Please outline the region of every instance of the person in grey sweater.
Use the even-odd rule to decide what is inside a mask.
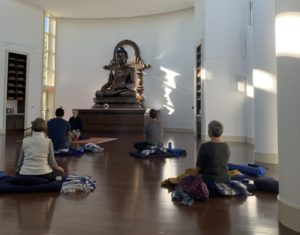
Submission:
[[[226,143],[221,140],[221,136],[223,133],[223,125],[220,121],[212,120],[208,125],[208,134],[211,140],[208,142],[201,144],[197,159],[196,166],[203,178],[206,183],[214,182],[219,183],[224,183],[230,181],[230,177],[228,171],[228,163],[230,156],[230,151],[229,147]]]
[[[145,125],[144,129],[145,141],[135,143],[134,146],[138,151],[142,151],[148,146],[162,146],[163,131],[161,123],[158,119],[157,115],[157,111],[155,109],[151,109],[149,113],[150,117],[150,118],[149,122]]]
[[[64,169],[58,165],[54,157],[54,151],[52,141],[46,136],[47,130],[47,125],[44,119],[40,118],[36,118],[32,123],[32,135],[24,138],[22,144],[20,152],[16,171],[17,175],[22,176],[39,176],[51,179],[54,179],[58,176],[62,176],[64,172]]]

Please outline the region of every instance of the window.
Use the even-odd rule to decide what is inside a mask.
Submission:
[[[56,33],[56,18],[48,13],[45,13],[44,22],[44,56],[43,77],[43,81],[42,110],[43,119],[48,120],[54,116],[54,98],[55,76],[55,65]]]

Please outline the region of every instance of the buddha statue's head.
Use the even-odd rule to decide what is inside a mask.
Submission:
[[[128,58],[128,54],[126,50],[122,47],[121,47],[117,48],[117,49],[115,53],[115,59],[117,64],[124,64],[126,63]]]

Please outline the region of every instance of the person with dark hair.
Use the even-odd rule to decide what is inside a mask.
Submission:
[[[134,146],[138,151],[142,151],[148,146],[156,146],[161,147],[163,143],[162,144],[163,132],[162,126],[158,118],[157,112],[155,109],[151,109],[149,112],[150,119],[148,123],[145,125],[144,129],[145,141],[135,143]]]
[[[201,144],[197,159],[196,166],[203,178],[206,183],[212,182],[219,183],[224,183],[230,181],[230,177],[228,171],[228,163],[230,156],[230,151],[229,147],[226,143],[221,140],[221,136],[224,128],[222,123],[218,121],[214,120],[208,124],[208,134],[211,140],[208,142]]]
[[[45,177],[49,179],[54,179],[58,176],[63,176],[64,170],[62,167],[58,166],[54,157],[54,151],[52,141],[46,136],[47,130],[47,125],[44,119],[40,118],[36,118],[32,123],[32,135],[24,138],[23,140],[16,171],[18,175],[23,176],[38,176]]]
[[[56,117],[48,121],[47,125],[48,127],[48,135],[49,137],[52,141],[54,146],[54,150],[65,149],[69,148],[71,141],[70,132],[71,128],[69,122],[63,119],[64,114],[64,110],[61,106],[60,108],[57,108],[55,113]]]
[[[136,93],[135,89],[135,69],[131,67],[127,64],[128,55],[126,50],[122,47],[119,47],[115,52],[114,59],[110,67],[110,72],[108,82],[101,87],[101,90],[96,91],[96,97],[135,97]]]

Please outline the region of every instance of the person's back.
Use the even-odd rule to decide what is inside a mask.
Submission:
[[[51,140],[50,139],[46,137],[44,132],[33,132],[32,135],[23,139],[22,148],[22,150],[24,154],[24,162],[20,172],[22,174],[33,175],[33,171],[35,175],[39,175],[46,174],[52,171],[48,163],[48,153],[49,145]]]
[[[216,121],[211,121],[208,126],[210,141],[202,144],[199,151],[196,166],[199,168],[205,182],[209,182],[214,181],[218,183],[222,183],[230,181],[230,177],[228,171],[228,163],[230,156],[230,151],[229,147],[225,142],[221,141],[220,137],[223,132],[223,126],[220,122]]]
[[[48,135],[51,140],[52,140],[54,148],[54,150],[69,148],[70,142],[69,131],[70,133],[70,126],[69,122],[63,119],[64,112],[62,108],[60,108],[56,110],[56,118],[49,120],[47,124],[48,128]]]
[[[202,144],[199,153],[196,165],[201,168],[201,173],[203,176],[204,181],[208,182],[209,181],[224,182],[228,182],[230,179],[228,172],[228,166],[227,166],[230,154],[229,148],[227,144],[223,142],[224,143],[218,143],[208,142]]]
[[[19,159],[17,165],[16,174],[20,176],[38,176],[45,177],[50,179],[54,179],[58,176],[61,176],[64,171],[60,166],[58,166],[54,157],[54,153],[52,141],[46,136],[47,129],[47,125],[44,119],[40,118],[36,118],[32,123],[32,135],[28,136],[23,139],[22,145],[20,150]]]
[[[146,142],[147,142],[151,145],[157,145],[155,146],[162,145],[162,127],[160,121],[156,119],[150,119],[146,126],[145,125]]]
[[[164,143],[162,141],[163,135],[163,131],[162,126],[160,122],[157,117],[157,112],[155,109],[151,109],[149,113],[150,115],[150,119],[146,125],[145,126],[144,131],[145,137],[145,141],[135,143],[134,146],[138,151],[142,151],[150,145],[151,146],[160,146]]]

